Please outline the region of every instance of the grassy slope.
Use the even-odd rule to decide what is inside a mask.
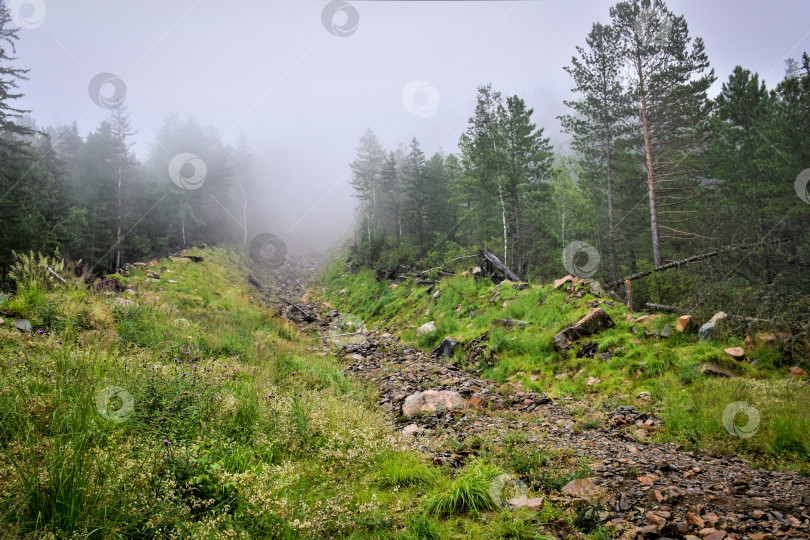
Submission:
[[[6,324],[0,327],[0,532],[0,537],[129,537],[416,538],[543,538],[544,525],[556,519],[589,530],[596,526],[549,502],[540,513],[497,511],[488,492],[489,480],[504,472],[530,471],[539,478],[536,489],[556,489],[573,475],[561,469],[568,456],[543,452],[515,438],[507,449],[494,448],[488,458],[474,461],[457,473],[435,467],[396,438],[393,427],[375,407],[374,392],[346,378],[334,358],[249,296],[244,259],[230,250],[205,250],[205,263],[159,261],[169,268],[158,281],[147,280],[145,268],[121,280],[137,290],[137,295],[120,294],[133,304],[104,294],[91,294],[83,284],[49,284],[41,267],[28,266],[29,279],[13,300],[0,306]],[[21,333],[9,323],[14,315],[32,320],[35,333]],[[607,538],[605,530],[595,528],[593,538]]]
[[[520,291],[460,276],[443,279],[437,286],[442,292],[437,299],[427,292],[427,286],[378,282],[370,271],[346,275],[337,265],[326,275],[326,297],[338,308],[364,319],[368,327],[396,332],[406,340],[428,350],[448,335],[465,342],[489,330],[488,346],[495,354],[495,365],[482,365],[484,376],[500,382],[519,380],[525,386],[560,398],[570,396],[578,400],[589,393],[591,400],[577,403],[573,409],[585,428],[599,426],[616,405],[635,404],[639,409],[654,410],[665,419],[665,428],[657,433],[658,440],[680,442],[690,447],[744,455],[763,465],[810,471],[810,387],[804,382],[791,380],[781,352],[761,345],[745,350],[748,357],[758,359],[756,365],[738,361],[723,352],[726,347],[743,345],[742,339],[728,331],[719,333],[716,340],[708,343],[673,330],[669,339],[648,335],[676,322],[676,315],[665,315],[637,324],[627,320],[628,310],[619,303],[603,305],[617,326],[593,338],[600,352],[611,352],[611,359],[575,358],[576,349],[562,356],[552,346],[553,335],[586,314],[595,298],[589,294],[575,299],[549,285]],[[723,424],[723,411],[731,402],[746,401],[759,411],[762,423],[753,438],[737,438],[727,432]],[[733,370],[742,377],[732,379],[714,379],[701,374],[700,367],[708,362]],[[529,327],[493,328],[491,321],[502,317],[533,322]],[[433,334],[416,337],[417,327],[432,320],[439,329]],[[644,407],[633,401],[640,391],[650,391],[654,401]],[[748,419],[743,413],[735,419],[743,426]],[[457,349],[456,360],[463,361],[464,353]],[[602,381],[588,386],[590,376]],[[489,302],[498,291],[497,301]]]

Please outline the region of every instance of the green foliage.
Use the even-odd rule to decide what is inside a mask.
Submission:
[[[475,515],[495,508],[495,504],[490,494],[490,483],[502,471],[481,461],[475,461],[464,467],[448,485],[435,492],[425,500],[425,510],[429,516],[442,517],[470,514]]]

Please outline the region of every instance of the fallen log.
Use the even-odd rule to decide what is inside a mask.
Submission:
[[[479,252],[479,255],[492,266],[498,269],[507,279],[518,282],[522,281],[520,277],[499,260],[497,256],[491,251],[484,249]]]
[[[746,249],[774,243],[779,241],[769,241],[767,242],[761,242],[722,247],[712,251],[665,264],[646,271],[639,272],[635,274],[610,282],[605,285],[605,289],[614,289],[617,285],[641,278],[654,273],[708,259],[717,256],[721,253]]]
[[[654,310],[672,313],[679,313],[683,311],[683,309],[676,306],[665,305],[653,303],[651,302],[647,302],[646,305],[647,306]]]
[[[494,319],[490,322],[497,326],[527,326],[533,324],[529,321],[526,321],[510,319]]]
[[[399,278],[403,279],[407,279],[407,277],[421,277],[429,274],[434,271],[437,271],[437,274],[441,276],[454,276],[457,274],[445,270],[444,267],[449,264],[458,260],[475,257],[478,255],[464,255],[449,260],[436,267],[416,272],[405,273],[400,275]],[[411,268],[407,266],[400,265],[400,268]]]
[[[299,306],[281,297],[278,298],[285,303],[301,312],[305,317],[306,322],[312,322],[316,320],[316,318]]]
[[[657,311],[673,313],[681,313],[689,310],[675,306],[665,305],[648,302],[646,306]],[[744,316],[728,314],[725,316],[729,319],[744,322],[756,322],[767,323],[774,322],[770,319],[764,319]]]

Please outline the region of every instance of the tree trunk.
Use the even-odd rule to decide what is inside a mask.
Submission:
[[[612,177],[612,154],[610,137],[608,138],[607,161],[607,186],[608,208],[608,224],[609,226],[608,233],[609,267],[610,277],[611,281],[616,281],[615,244],[615,232],[614,211],[613,200]]]
[[[123,157],[119,154],[118,165],[117,203],[117,216],[116,239],[115,269],[115,273],[119,273],[121,259],[122,211],[122,200],[121,196],[123,167],[122,161]]]
[[[641,112],[644,141],[646,160],[648,189],[649,196],[650,218],[654,265],[659,267],[662,263],[661,262],[660,248],[655,192],[653,161],[648,119],[647,102],[647,98],[644,83],[641,59],[637,59],[637,67],[639,78],[639,90],[641,98]]]
[[[505,205],[502,192],[502,185],[500,176],[498,180],[498,185],[499,197],[502,209],[503,239],[504,237],[504,260],[507,261],[507,225],[506,216]]]
[[[243,196],[243,245],[246,245],[247,237],[247,219],[246,215],[247,199],[245,191],[241,181],[238,184],[241,192]]]

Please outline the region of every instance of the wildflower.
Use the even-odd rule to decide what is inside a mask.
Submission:
[[[169,440],[165,439],[163,440],[163,444],[168,446],[170,444]]]
[[[183,372],[182,375],[183,376],[185,377],[187,374],[186,372]]]
[[[40,329],[41,330],[37,330],[37,334],[41,334],[40,335],[44,333],[44,330]]]

